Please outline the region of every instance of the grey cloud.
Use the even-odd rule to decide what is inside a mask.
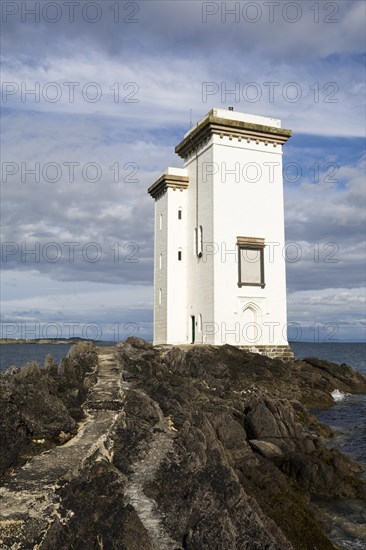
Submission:
[[[202,13],[208,3],[192,0],[183,2],[149,1],[136,2],[140,11],[135,17],[139,23],[122,22],[128,18],[129,10],[123,9],[125,2],[119,2],[120,8],[119,23],[113,23],[113,11],[109,8],[117,3],[105,1],[99,3],[102,9],[102,16],[98,22],[91,23],[81,17],[83,2],[75,12],[75,22],[70,24],[67,10],[61,1],[62,17],[58,23],[47,23],[44,16],[39,23],[32,22],[32,17],[27,17],[26,23],[21,23],[19,16],[9,16],[5,26],[4,47],[13,48],[14,53],[23,51],[22,44],[28,43],[27,53],[30,57],[44,52],[44,43],[50,43],[54,51],[72,53],[76,47],[84,50],[90,47],[117,56],[131,54],[137,57],[147,51],[156,52],[162,50],[178,56],[199,51],[205,56],[214,57],[224,48],[247,57],[254,51],[281,62],[295,59],[307,62],[308,56],[324,56],[342,53],[358,53],[363,47],[363,18],[362,3],[354,1],[332,3],[327,10],[321,5],[318,24],[313,7],[314,3],[308,0],[295,3],[301,16],[298,22],[292,23],[285,19],[296,19],[296,13],[287,10],[285,1],[275,9],[275,24],[269,22],[269,12],[268,3],[256,2],[258,16],[253,12],[247,11],[247,22],[243,13],[246,2],[239,3],[240,13],[237,21],[229,14],[222,23],[221,14],[233,7],[234,2],[212,2],[220,9],[218,14],[207,17],[207,22],[203,24]],[[336,6],[337,13],[332,9],[332,5]],[[35,3],[27,1],[28,6]]]

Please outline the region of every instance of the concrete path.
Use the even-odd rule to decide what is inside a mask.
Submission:
[[[6,478],[0,487],[0,550],[40,550],[50,527],[56,518],[63,524],[67,523],[73,512],[61,515],[61,503],[57,491],[60,486],[76,477],[87,464],[102,459],[113,460],[113,431],[116,426],[124,425],[124,413],[123,405],[128,396],[130,385],[122,378],[122,370],[118,367],[112,351],[106,352],[99,348],[96,384],[91,388],[84,406],[85,418],[79,427],[77,435],[65,444],[32,458],[29,462]],[[158,404],[150,399],[152,406],[156,409],[159,420],[154,429],[147,453],[132,465],[132,473],[126,478],[126,502],[119,504],[123,507],[127,502],[134,508],[149,536],[152,548],[159,550],[180,550],[181,546],[169,537],[163,526],[163,518],[155,502],[144,494],[144,484],[154,479],[155,473],[173,445],[172,439],[174,428],[169,419],[165,419]],[[133,389],[134,392],[143,393],[142,391]]]
[[[73,512],[61,515],[61,503],[57,491],[60,486],[74,478],[90,463],[102,459],[113,460],[113,433],[115,426],[125,425],[123,403],[128,397],[129,390],[143,394],[141,390],[132,389],[122,376],[122,369],[118,367],[112,350],[105,352],[102,347],[98,352],[97,381],[90,391],[84,405],[85,419],[80,425],[77,435],[65,444],[32,458],[29,462],[5,478],[0,488],[0,550],[34,550],[42,548],[42,541],[46,540],[48,530],[56,518],[65,525]],[[153,436],[146,454],[132,465],[132,473],[126,480],[126,501],[134,508],[149,536],[152,548],[159,550],[170,550],[181,549],[180,544],[170,538],[163,528],[163,518],[155,502],[144,494],[144,486],[146,482],[153,480],[160,465],[173,445],[172,435],[175,430],[169,419],[165,419],[158,404],[151,400],[151,405],[156,409],[159,420],[155,427]]]
[[[181,546],[176,541],[172,540],[166,532],[163,526],[163,517],[155,502],[144,493],[144,485],[155,478],[156,473],[167,454],[173,447],[172,434],[167,425],[167,421],[164,417],[161,409],[155,401],[151,400],[150,403],[155,409],[159,418],[158,422],[154,428],[154,434],[149,444],[149,448],[146,454],[132,465],[133,473],[129,477],[125,490],[125,494],[128,501],[133,507],[150,537],[151,543],[156,550],[180,550]]]
[[[0,488],[0,549],[18,550],[38,547],[45,535],[55,516],[59,516],[60,505],[56,491],[59,486],[76,476],[88,461],[95,459],[99,456],[108,458],[111,452],[108,446],[109,436],[123,406],[123,399],[121,387],[121,373],[114,358],[113,352],[100,354],[97,369],[97,382],[91,390],[84,406],[85,418],[81,424],[77,435],[65,444],[43,453],[33,458],[21,468],[16,470],[5,480]],[[64,523],[68,519],[63,517]]]

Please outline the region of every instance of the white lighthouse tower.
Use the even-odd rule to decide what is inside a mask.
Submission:
[[[155,202],[154,303],[154,344],[229,344],[253,349],[272,357],[290,358],[292,354],[287,341],[286,289],[284,250],[284,221],[282,163],[282,145],[291,137],[291,131],[281,128],[280,120],[214,108],[186,134],[174,151],[184,160],[183,168],[168,168],[148,190]]]

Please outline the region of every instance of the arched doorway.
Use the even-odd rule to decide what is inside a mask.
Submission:
[[[254,303],[250,302],[243,306],[242,314],[241,331],[241,338],[243,345],[260,345],[262,340],[262,318],[261,309]]]

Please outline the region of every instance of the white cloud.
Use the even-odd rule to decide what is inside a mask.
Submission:
[[[340,136],[364,136],[364,107],[365,83],[359,76],[360,66],[354,62],[333,64],[319,60],[294,67],[290,62],[275,62],[262,58],[262,54],[251,54],[243,67],[241,57],[223,50],[218,63],[211,63],[200,55],[195,58],[179,58],[160,52],[157,56],[141,55],[137,61],[124,56],[119,59],[109,58],[93,49],[86,54],[76,54],[73,58],[48,55],[37,63],[30,65],[27,59],[19,59],[17,64],[9,63],[4,55],[3,88],[10,91],[6,99],[6,105],[13,108],[38,112],[89,115],[96,117],[97,126],[102,126],[102,117],[119,117],[126,130],[138,126],[143,132],[158,126],[168,128],[184,125],[188,128],[190,108],[194,109],[193,116],[198,119],[212,107],[233,104],[237,110],[256,113],[260,112],[283,119],[285,125],[297,132],[321,135]],[[36,95],[24,95],[26,90],[33,90],[38,86]],[[58,93],[59,101],[51,101]],[[78,83],[73,87],[65,82]]]
[[[364,288],[330,288],[322,290],[299,291],[288,294],[288,311],[292,326],[291,331],[294,338],[298,340],[305,339],[316,342],[326,342],[348,340],[364,340],[366,332],[365,320],[364,316],[366,297]]]

